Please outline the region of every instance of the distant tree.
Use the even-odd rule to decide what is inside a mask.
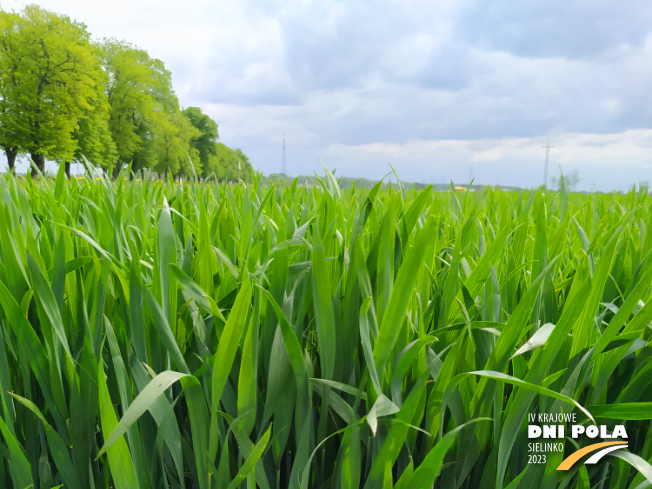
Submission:
[[[246,168],[251,168],[251,164],[249,159],[240,149],[236,149],[235,152],[237,158],[239,162],[241,162],[242,167],[243,171]]]
[[[179,145],[183,151],[179,156],[179,174],[189,177],[201,177],[203,174],[203,165],[201,160],[200,151],[192,145],[192,141],[201,136],[201,131],[195,127],[187,117],[183,113],[179,113],[176,118],[179,129]]]
[[[134,173],[143,168],[151,168],[159,173],[188,174],[193,173],[188,160],[190,154],[194,169],[200,168],[200,160],[192,150],[190,140],[202,135],[181,112],[178,100],[172,88],[171,74],[165,67],[162,61],[150,57],[145,51],[138,49],[127,43],[110,38],[102,43],[102,64],[108,75],[107,94],[109,109],[109,127],[117,152],[117,158],[114,162],[114,176],[118,173],[123,166],[131,163],[131,169]]]
[[[113,39],[107,39],[102,42],[101,61],[103,68],[108,76],[106,94],[109,107],[109,129],[116,148],[117,158],[112,164],[115,177],[123,165],[129,163],[134,157],[137,151],[143,149],[146,123],[153,113],[155,103],[150,93],[151,70],[149,66],[149,58],[145,52],[134,48],[127,43]]]
[[[202,176],[206,177],[211,172],[209,171],[211,158],[217,156],[217,149],[216,144],[219,137],[218,132],[218,124],[206,114],[202,113],[201,109],[197,107],[188,107],[182,113],[187,117],[194,127],[200,131],[200,135],[191,139],[191,147],[197,151],[199,155],[199,159],[203,170]]]
[[[248,157],[239,149],[235,149],[234,152],[236,156],[238,163],[238,178],[246,182],[251,182],[253,169],[252,165]]]
[[[117,150],[117,159],[112,164],[115,176],[125,164],[132,163],[132,171],[152,166],[152,159],[156,153],[153,147],[154,127],[162,118],[156,113],[162,110],[160,101],[165,96],[156,92],[164,85],[170,85],[169,89],[164,86],[164,92],[171,92],[170,72],[157,73],[163,67],[161,62],[157,63],[144,51],[136,48],[125,42],[106,38],[101,44],[101,63],[108,76],[106,91],[109,109],[109,129]]]
[[[239,178],[246,181],[251,181],[251,164],[249,158],[239,149],[234,150],[222,143],[218,142],[219,135],[217,123],[197,107],[189,107],[182,112],[200,132],[200,135],[191,139],[191,148],[198,152],[203,176],[207,177],[212,175],[221,180],[235,181]]]
[[[247,182],[251,181],[251,175],[252,167],[248,157],[239,149],[234,150],[222,143],[216,143],[216,155],[211,158],[209,163],[210,167],[209,174],[214,173],[216,177],[221,180],[232,181],[237,181],[239,178]]]
[[[203,173],[203,167],[201,163],[198,150],[194,148],[189,148],[188,154],[185,158],[183,157],[181,158],[180,167],[180,174],[189,177],[193,176],[200,177]]]
[[[155,126],[155,139],[154,146],[156,162],[153,169],[159,173],[190,176],[202,168],[196,151],[192,153],[197,161],[192,161],[192,168],[188,159],[191,155],[191,139],[201,135],[200,131],[193,126],[188,118],[177,109],[177,112],[163,113]]]
[[[3,108],[4,114],[2,143],[7,154],[20,151],[28,152],[39,169],[44,172],[45,157],[61,161],[70,161],[78,148],[73,134],[79,129],[79,120],[93,111],[93,102],[98,99],[97,91],[103,89],[102,76],[96,51],[90,42],[90,36],[84,24],[73,21],[68,17],[53,13],[34,5],[27,5],[18,19],[14,14],[0,13],[3,18],[2,39],[0,43],[4,49],[0,72],[3,99],[8,101]]]

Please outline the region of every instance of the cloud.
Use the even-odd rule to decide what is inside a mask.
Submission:
[[[468,178],[469,166],[485,181],[537,186],[541,179],[542,141],[551,136],[557,146],[553,152],[568,168],[577,168],[584,182],[596,179],[596,188],[625,187],[649,170],[646,152],[652,120],[652,4],[642,0],[609,1],[562,0],[520,2],[467,0],[258,0],[192,1],[116,0],[111,4],[70,0],[41,0],[43,6],[85,22],[96,37],[115,36],[133,42],[167,63],[182,105],[203,107],[219,124],[222,141],[248,153],[255,166],[266,172],[279,171],[282,137],[287,136],[288,169],[294,174],[319,171],[318,157],[354,176],[383,176],[387,161],[392,161],[406,179]],[[20,7],[16,0],[5,0],[4,8]]]
[[[389,169],[388,162],[399,168],[399,176],[407,181],[438,182],[453,180],[459,183],[468,183],[470,172],[477,183],[511,185],[531,187],[542,184],[545,138],[511,138],[506,139],[458,140],[440,140],[436,141],[412,140],[402,144],[377,143],[362,145],[334,145],[328,150],[333,163],[343,161],[347,170],[362,178],[368,171],[379,177]],[[550,158],[550,177],[558,174],[560,165],[565,174],[576,170],[580,178],[580,189],[608,191],[614,189],[625,190],[635,183],[648,180],[652,169],[652,130],[633,130],[612,134],[568,134],[555,139]],[[608,184],[601,180],[594,179],[596,175],[606,175],[609,179]],[[401,161],[412,161],[409,168],[401,167]]]
[[[504,51],[527,57],[554,57],[577,58],[594,56],[619,46],[627,45],[636,47],[644,44],[652,19],[652,4],[644,0],[627,0],[620,2],[605,0],[532,0],[524,2],[515,2],[507,0],[495,0],[490,2],[476,1],[472,8],[468,8],[460,19],[456,34],[472,43],[493,50]]]

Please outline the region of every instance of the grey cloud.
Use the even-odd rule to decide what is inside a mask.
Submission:
[[[475,76],[482,76],[484,69],[473,57],[468,47],[456,43],[440,50],[431,56],[426,67],[418,73],[414,81],[422,87],[427,89],[457,91],[469,86]]]
[[[133,36],[117,32],[165,61],[172,70],[181,104],[203,106],[217,121],[225,143],[243,149],[263,171],[279,171],[282,134],[288,138],[288,169],[295,174],[321,170],[317,158],[351,176],[383,176],[387,160],[397,164],[403,178],[423,181],[467,178],[470,163],[485,183],[539,184],[541,155],[539,138],[552,137],[557,140],[571,133],[603,134],[606,139],[633,129],[652,127],[652,4],[645,0],[557,0],[493,1],[471,0],[387,0],[371,1],[227,0],[216,5],[208,0],[196,0],[193,6],[183,9],[163,3],[155,12],[156,28],[149,24]],[[470,142],[490,138],[495,149],[511,138],[530,138],[535,150],[524,159],[516,149],[503,162],[477,148],[447,151],[425,145],[420,154],[410,150],[414,141],[460,140]],[[92,32],[111,35],[119,23],[94,19],[73,0],[42,0],[46,3],[66,2],[69,15],[87,23]],[[557,156],[571,169],[595,149],[607,148],[614,159],[618,153],[612,144],[589,138],[575,152]],[[116,11],[124,7],[130,14],[145,8],[140,0],[117,0]],[[629,159],[625,150],[622,163],[649,169],[642,151]],[[356,154],[351,148],[379,144],[388,153]],[[607,186],[616,181],[609,166],[594,172]],[[648,137],[637,145],[649,147]],[[167,32],[175,32],[176,43]]]
[[[240,125],[257,124],[255,113],[274,122],[232,139],[267,171],[279,171],[281,134],[288,134],[288,170],[294,174],[321,170],[317,158],[351,176],[383,176],[390,160],[407,180],[429,181],[453,178],[459,182],[467,178],[470,165],[481,182],[520,185],[540,184],[542,155],[538,139],[550,135],[557,140],[569,133],[611,134],[652,125],[652,72],[648,69],[652,56],[652,46],[646,45],[652,9],[642,2],[555,2],[473,2],[442,13],[432,6],[416,12],[394,2],[367,3],[329,1],[264,7],[280,26],[282,54],[270,64],[270,79],[245,80],[246,65],[260,61],[255,52],[235,57],[213,84],[223,88],[222,95],[212,98],[250,107]],[[418,154],[405,150],[415,141],[459,140],[474,141],[488,138],[497,149],[505,138],[529,138],[532,149],[514,150],[502,159],[492,159],[477,150],[463,152],[434,149]],[[553,153],[553,162],[561,161],[572,172],[573,164],[601,156],[588,150],[599,145],[599,139],[589,139],[571,153]],[[598,178],[598,187],[626,186],[625,177],[606,166],[591,173],[581,169],[581,178]],[[337,145],[354,148],[377,143],[399,145],[403,150],[371,155],[336,150]],[[256,104],[272,104],[276,101],[296,104],[276,111]],[[300,128],[313,137],[298,141],[292,127]],[[642,166],[642,151],[629,164]],[[612,156],[618,153],[611,144],[605,145]]]
[[[387,38],[392,36],[392,20],[385,16],[373,15],[372,8],[354,2],[350,4],[339,4],[333,13],[329,13],[327,8],[319,7],[313,2],[307,10],[299,10],[284,20],[284,37],[286,45],[287,68],[292,77],[306,90],[320,90],[363,86],[368,75],[375,70],[387,42]]]
[[[195,91],[195,96],[199,96],[204,103],[231,103],[243,106],[251,106],[264,105],[275,106],[298,105],[301,103],[301,97],[296,91],[289,87],[285,87],[268,80],[261,80],[261,86],[248,90],[244,90],[238,86],[237,80],[231,83],[224,83],[222,77],[216,77],[191,88]]]
[[[648,34],[652,16],[652,4],[645,0],[626,0],[622,1],[604,0],[533,0],[523,1],[495,0],[490,2],[478,1],[462,16],[458,25],[457,33],[470,42],[490,49],[501,50],[528,57],[583,57],[596,55],[610,48],[624,44],[640,46]]]

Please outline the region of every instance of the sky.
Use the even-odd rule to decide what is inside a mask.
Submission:
[[[626,190],[635,184],[652,181],[652,3],[647,0],[531,0],[519,2],[503,0],[346,0],[183,0],[41,0],[38,5],[85,23],[95,38],[114,37],[130,42],[162,60],[172,73],[175,90],[183,107],[198,106],[218,122],[221,142],[246,152],[255,168],[267,174],[281,171],[284,134],[288,175],[321,173],[322,164],[342,176],[381,179],[394,167],[402,181],[467,183],[473,177],[476,183],[533,187],[543,184],[544,145],[551,141],[549,176],[576,173],[579,178],[578,190]],[[20,10],[26,2],[1,0],[1,8]]]

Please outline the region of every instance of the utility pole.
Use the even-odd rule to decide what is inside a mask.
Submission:
[[[282,166],[281,173],[285,176],[287,171],[286,166],[286,148],[285,133],[283,136],[282,155]]]
[[[545,155],[544,172],[544,180],[543,185],[547,190],[548,172],[550,149],[554,147],[555,146],[550,144],[550,140],[548,137],[547,141],[547,145],[541,147],[546,149],[546,151]]]

